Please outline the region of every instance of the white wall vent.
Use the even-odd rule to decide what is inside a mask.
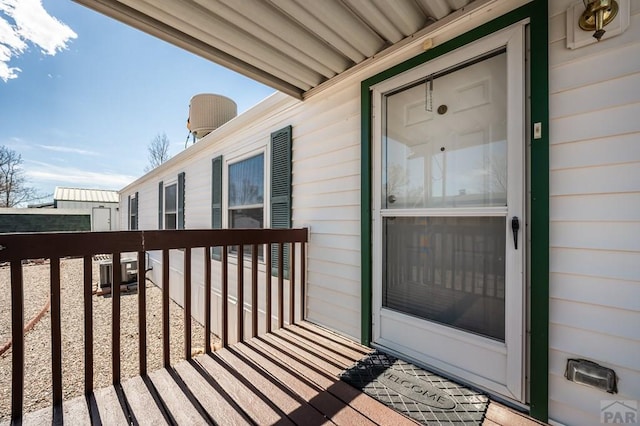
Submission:
[[[189,119],[187,125],[188,128],[194,135],[198,139],[202,138],[225,123],[233,118],[237,115],[237,107],[234,101],[224,96],[215,94],[198,94],[191,98],[189,109]]]

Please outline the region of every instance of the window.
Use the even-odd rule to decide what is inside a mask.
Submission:
[[[128,215],[129,229],[134,230],[138,229],[138,192],[133,196],[129,196],[128,203],[129,214]]]
[[[264,154],[258,155],[236,163],[229,165],[228,175],[229,189],[229,200],[228,204],[229,216],[229,228],[263,228],[264,196]]]
[[[264,220],[264,153],[228,165],[228,228],[263,228]],[[251,254],[251,247],[245,247],[245,253]],[[262,256],[262,247],[259,248],[259,256]]]
[[[166,185],[162,182],[159,182],[158,195],[158,228],[171,230],[180,229],[185,229],[185,173],[183,172],[177,175],[177,180]]]
[[[223,162],[223,157],[220,155],[212,159],[211,174],[211,225],[213,229],[232,228],[291,228],[291,164],[292,126],[287,126],[270,134],[270,158],[264,152],[253,156],[247,156],[231,161]],[[277,246],[273,244],[272,249],[272,274],[277,274],[278,256]],[[265,199],[265,164],[267,160],[270,186]],[[221,247],[214,247],[211,252],[212,258],[219,260],[221,256]],[[289,258],[289,246],[285,244],[283,258]],[[284,261],[284,277],[288,278],[288,263]],[[226,164],[226,180],[223,186],[223,170]],[[246,247],[245,253],[250,253],[250,247]],[[223,194],[223,188],[227,188],[227,194]],[[263,246],[258,254],[262,256]],[[227,203],[223,206],[225,199]]]
[[[164,225],[163,229],[177,229],[177,182],[166,186],[164,190]]]

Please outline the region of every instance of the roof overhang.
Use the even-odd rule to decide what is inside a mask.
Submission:
[[[386,0],[122,0],[73,0],[90,8],[292,96],[302,99],[313,89],[314,94],[323,85],[371,58],[377,57],[398,45],[425,32],[430,25],[453,14],[467,13],[495,0],[401,0],[391,3]]]

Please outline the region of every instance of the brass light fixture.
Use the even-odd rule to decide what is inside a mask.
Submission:
[[[604,27],[612,21],[616,17],[619,8],[616,0],[583,0],[585,6],[585,10],[580,17],[579,22],[580,28],[586,31],[595,31],[593,37],[600,41],[605,32]]]

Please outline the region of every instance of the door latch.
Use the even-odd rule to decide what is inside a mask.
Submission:
[[[513,232],[514,247],[517,251],[518,247],[518,232],[520,228],[520,225],[519,220],[517,216],[513,216],[511,222],[512,234]]]

